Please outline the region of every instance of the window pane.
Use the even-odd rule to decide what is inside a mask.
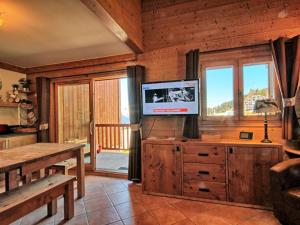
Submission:
[[[234,79],[233,80],[234,74],[232,65],[227,67],[209,68],[206,69],[206,85],[207,107],[207,116],[234,116],[234,108],[233,103],[234,95],[233,91]]]
[[[251,115],[256,115],[258,114],[253,112],[253,108],[256,100],[262,99],[271,98],[274,96],[274,87],[273,83],[273,79],[269,79],[269,65],[267,64],[254,64],[250,65],[244,65],[243,68],[243,85],[244,107],[244,115],[248,116]],[[273,87],[269,89],[270,86]]]

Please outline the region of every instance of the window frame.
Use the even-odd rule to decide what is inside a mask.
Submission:
[[[238,94],[238,90],[237,86],[238,82],[238,72],[237,68],[238,63],[237,60],[223,60],[221,61],[217,61],[205,62],[201,64],[200,82],[201,84],[201,101],[200,103],[202,107],[201,108],[201,115],[203,120],[212,121],[221,120],[223,121],[238,120],[238,116],[237,112],[238,106],[238,102],[235,96]],[[207,115],[207,100],[206,73],[206,69],[209,68],[225,68],[228,67],[232,67],[233,69],[233,109],[234,113],[233,116],[211,116]]]
[[[271,57],[261,57],[243,58],[239,58],[227,60],[209,61],[205,61],[200,63],[200,69],[199,78],[201,87],[200,90],[200,105],[201,105],[200,109],[201,115],[198,117],[203,121],[212,121],[216,122],[237,121],[259,121],[264,120],[264,116],[249,116],[243,115],[244,111],[243,80],[243,65],[260,64],[269,64],[269,80],[271,74],[274,74],[274,96],[275,100],[281,109],[281,105],[280,91],[278,85],[274,63]],[[207,104],[206,69],[217,68],[230,67],[231,65],[233,68],[233,96],[234,116],[207,116]],[[280,120],[281,116],[281,112],[276,115],[269,115],[267,120]],[[273,70],[270,69],[273,68]]]
[[[275,72],[274,63],[271,57],[257,57],[255,58],[247,58],[239,59],[238,67],[239,69],[239,92],[238,96],[239,108],[238,112],[239,114],[239,120],[263,120],[265,116],[261,115],[262,116],[256,115],[257,116],[244,115],[244,79],[243,66],[246,65],[267,64],[268,64],[268,90],[270,93],[270,78],[272,74],[274,77],[274,98],[280,108],[281,108],[281,104],[280,95],[278,84]],[[279,120],[281,116],[281,113],[279,113],[275,115],[268,115],[268,120]]]

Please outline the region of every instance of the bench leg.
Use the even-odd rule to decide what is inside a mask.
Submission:
[[[63,172],[62,170],[63,175],[68,175],[68,168],[66,167],[64,167]]]
[[[47,204],[47,215],[50,217],[56,214],[57,212],[57,199],[54,200]]]
[[[46,167],[48,168],[45,168],[45,176],[48,176],[52,174],[52,171],[50,167]]]
[[[84,148],[82,148],[77,151],[77,184],[78,198],[81,198],[85,196],[85,173],[84,156]]]
[[[68,220],[74,217],[74,187],[73,182],[71,182],[67,184],[66,188],[66,192],[64,196],[64,219]]]
[[[23,184],[27,184],[31,182],[32,180],[32,175],[30,172],[29,174],[25,174],[22,178],[22,180]]]
[[[12,190],[18,187],[19,185],[18,175],[17,170],[11,170],[13,171],[6,172],[5,175],[5,190],[8,191]]]
[[[37,174],[37,179],[39,179],[45,177],[45,169],[42,169],[36,172]]]

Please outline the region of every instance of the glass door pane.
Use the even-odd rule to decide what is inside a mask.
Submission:
[[[96,169],[98,170],[117,173],[128,173],[128,167],[129,146],[130,134],[129,116],[128,105],[128,99],[127,78],[122,78],[120,79],[116,79],[95,81],[94,86],[95,110],[95,139],[97,152],[96,157]]]
[[[84,149],[85,155],[85,163],[91,163],[91,144],[90,123],[91,119],[90,106],[90,88],[89,83],[84,83],[82,84],[59,84],[57,87],[57,141],[60,143],[79,143],[85,145]]]

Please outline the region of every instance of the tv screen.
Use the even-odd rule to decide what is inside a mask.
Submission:
[[[166,82],[144,83],[142,85],[142,111],[143,115],[147,116],[160,115],[199,115],[199,79],[193,80],[172,81]]]

